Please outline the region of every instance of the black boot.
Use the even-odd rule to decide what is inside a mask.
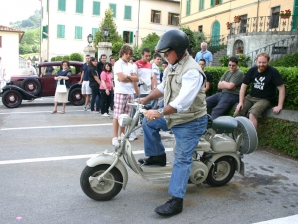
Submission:
[[[173,197],[163,205],[159,206],[154,211],[160,215],[165,216],[172,216],[181,213],[183,209],[183,198],[179,198]]]
[[[141,164],[148,165],[153,165],[166,166],[166,154],[162,154],[164,155],[155,156],[151,156],[147,158],[142,158],[137,161]]]

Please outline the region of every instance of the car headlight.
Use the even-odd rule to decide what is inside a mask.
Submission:
[[[118,122],[120,126],[125,127],[131,124],[132,120],[132,119],[129,115],[125,114],[121,114],[118,118]]]

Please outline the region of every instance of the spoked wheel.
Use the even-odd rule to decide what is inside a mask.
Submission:
[[[111,199],[117,195],[121,190],[123,181],[123,178],[121,173],[118,169],[114,167],[111,171],[106,174],[103,180],[99,181],[97,177],[98,177],[107,170],[110,166],[111,165],[97,165],[99,166],[91,167],[86,166],[81,175],[80,181],[81,187],[84,193],[89,197],[95,200],[100,201],[106,201]]]
[[[215,171],[215,166],[212,166],[206,179],[207,184],[211,186],[216,187],[222,186],[229,182],[232,178],[234,176],[235,170],[235,161],[233,157],[222,157],[215,161],[216,167],[217,165],[216,174]]]

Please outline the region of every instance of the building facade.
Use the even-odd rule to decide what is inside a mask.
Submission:
[[[25,32],[24,31],[9,27],[0,25],[0,57],[2,58],[2,62],[4,65],[6,72],[7,76],[15,75],[18,74],[19,68],[19,44],[21,41]]]
[[[140,46],[142,38],[154,32],[158,35],[161,35],[168,30],[173,29],[178,29],[180,16],[180,1],[160,0],[128,0],[124,1],[108,0],[41,0],[42,20],[41,25],[42,29],[41,56],[42,60],[50,59],[54,56],[68,55],[75,52],[83,52],[84,47],[88,46],[87,37],[91,33],[94,37],[104,16],[109,6],[114,12],[113,16],[116,24],[118,33],[122,36],[125,42],[134,45]]]

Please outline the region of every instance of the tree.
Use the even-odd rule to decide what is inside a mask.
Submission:
[[[190,48],[193,49],[196,47],[196,41],[194,35],[194,31],[190,30],[190,28],[188,27],[180,27],[179,29],[182,31],[188,36],[190,44]]]
[[[105,16],[101,22],[98,32],[96,32],[94,40],[95,47],[97,48],[98,43],[104,41],[104,38],[102,34],[103,32],[104,27],[108,27],[109,29],[109,34],[108,41],[112,43],[112,46],[115,42],[118,46],[120,44],[116,42],[121,42],[123,46],[124,42],[122,38],[117,31],[117,27],[114,21],[113,16],[113,11],[109,7],[105,12]],[[116,56],[116,54],[117,56],[119,51],[115,52],[113,48],[112,50],[112,54]]]
[[[139,49],[140,53],[141,52],[143,48],[149,48],[151,52],[152,56],[155,52],[155,47],[157,44],[160,38],[155,32],[152,33],[147,35],[146,37],[142,38],[142,43]]]

